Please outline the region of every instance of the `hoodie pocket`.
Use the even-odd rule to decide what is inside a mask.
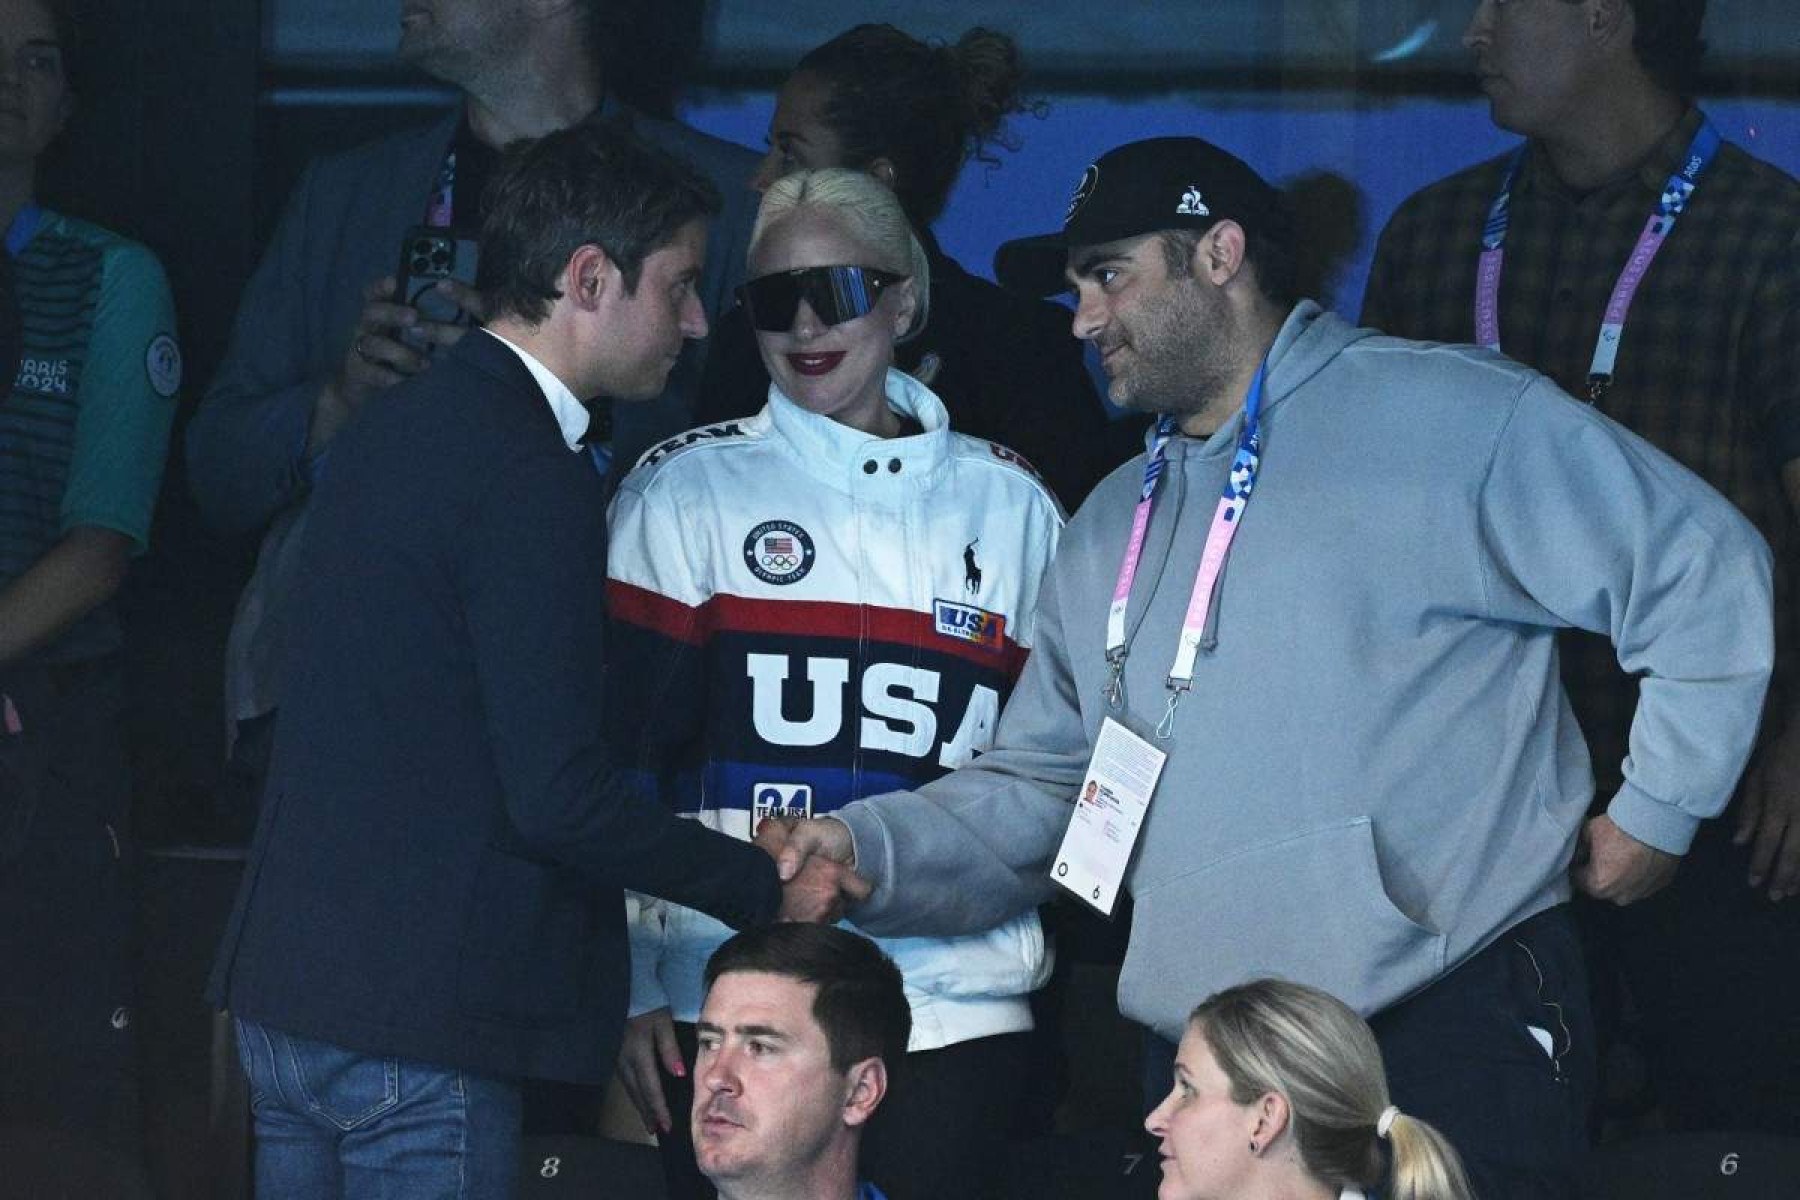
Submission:
[[[1260,977],[1278,977],[1323,988],[1366,1015],[1383,1008],[1436,978],[1443,969],[1446,938],[1402,912],[1392,901],[1381,878],[1370,818],[1361,818],[1244,848],[1193,872],[1159,882],[1137,894],[1133,928],[1119,995],[1127,1013],[1151,1022],[1163,1033],[1178,1035],[1187,1011],[1214,991]]]

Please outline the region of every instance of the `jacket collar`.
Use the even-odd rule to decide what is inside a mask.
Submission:
[[[838,490],[863,496],[899,496],[901,490],[936,472],[950,455],[950,434],[947,412],[941,400],[927,387],[902,372],[890,369],[885,380],[888,406],[922,426],[924,432],[908,437],[878,438],[803,409],[771,383],[766,411],[773,432],[787,445],[806,474]]]
[[[452,346],[438,352],[429,370],[435,371],[448,364],[475,371],[492,381],[497,398],[504,396],[510,404],[515,393],[550,424],[560,442],[566,442],[560,415],[552,404],[547,403],[544,389],[519,352],[503,339],[482,329],[479,333],[473,329]]]
[[[544,396],[556,420],[564,442],[572,452],[579,451],[591,423],[590,414],[565,383],[533,354],[493,330],[483,327],[482,331],[513,352],[527,369]]]

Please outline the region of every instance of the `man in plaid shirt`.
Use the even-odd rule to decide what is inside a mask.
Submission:
[[[1800,503],[1800,184],[1780,170],[1712,137],[1709,123],[1688,97],[1701,53],[1702,0],[1482,0],[1465,34],[1495,123],[1528,139],[1520,151],[1467,169],[1420,191],[1401,206],[1380,237],[1362,321],[1406,338],[1488,344],[1545,373],[1666,451],[1729,497],[1766,537],[1774,553],[1777,658],[1758,752],[1725,820],[1703,825],[1675,887],[1629,910],[1584,904],[1597,979],[1621,971],[1642,1019],[1659,1099],[1674,1126],[1759,1125],[1800,1133],[1800,1003],[1800,906],[1779,902],[1800,893],[1800,611],[1794,589]],[[1605,639],[1583,635],[1564,640],[1564,681],[1592,750],[1599,797],[1616,791],[1640,681],[1623,673]]]

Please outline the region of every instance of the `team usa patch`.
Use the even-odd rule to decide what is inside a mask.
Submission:
[[[755,577],[768,584],[783,586],[797,582],[808,574],[814,565],[816,554],[814,543],[809,534],[797,524],[787,520],[771,520],[757,525],[745,539],[743,551],[746,564]]]
[[[789,818],[810,819],[813,815],[813,788],[807,784],[760,782],[753,784],[752,833],[768,818]]]
[[[934,626],[937,634],[997,651],[1004,647],[1006,621],[1005,616],[970,605],[941,600],[934,600]]]

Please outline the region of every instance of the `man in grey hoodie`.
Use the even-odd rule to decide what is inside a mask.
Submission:
[[[1381,1041],[1396,1104],[1442,1128],[1464,1154],[1480,1195],[1572,1196],[1594,1063],[1584,977],[1567,907],[1571,886],[1624,905],[1667,884],[1699,823],[1724,805],[1750,751],[1772,657],[1768,549],[1732,506],[1678,464],[1530,370],[1480,350],[1388,339],[1290,297],[1293,230],[1280,195],[1240,160],[1199,139],[1161,138],[1117,148],[1087,169],[1060,233],[1008,243],[996,261],[1002,282],[1041,294],[1073,286],[1079,301],[1074,330],[1101,350],[1114,402],[1163,415],[1146,457],[1113,472],[1071,522],[1040,599],[1038,642],[986,756],[908,796],[850,805],[829,819],[767,830],[789,871],[813,853],[852,863],[876,888],[852,918],[872,934],[951,934],[987,927],[1042,899],[1104,718],[1127,724],[1167,758],[1123,881],[1136,899],[1120,1008],[1153,1031],[1153,1071],[1197,998],[1256,976],[1278,975],[1328,989],[1369,1018]],[[1593,784],[1589,758],[1558,681],[1555,631],[1573,626],[1606,634],[1643,689],[1621,787],[1602,816],[1583,822]]]

